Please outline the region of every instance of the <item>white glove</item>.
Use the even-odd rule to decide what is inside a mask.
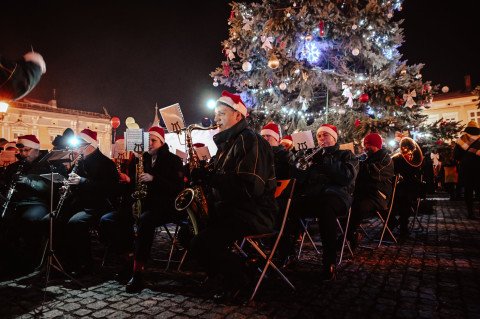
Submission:
[[[24,60],[32,62],[40,66],[43,75],[44,74],[46,73],[46,64],[43,58],[39,53],[33,52],[29,52],[24,55]]]
[[[72,185],[78,185],[80,182],[81,177],[75,173],[70,173],[69,176],[68,183]]]

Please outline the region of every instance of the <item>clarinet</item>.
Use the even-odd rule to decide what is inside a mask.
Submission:
[[[66,198],[70,195],[71,191],[70,190],[71,185],[68,181],[68,179],[67,179],[63,181],[63,188],[62,193],[57,204],[56,211],[56,215],[58,216]],[[70,173],[76,173],[78,169],[79,164],[79,160],[83,159],[83,155],[79,155],[79,157],[76,161]]]
[[[12,197],[16,190],[17,182],[18,177],[21,176],[21,175],[25,161],[23,158],[19,163],[19,165],[17,171],[14,176],[9,189],[6,196],[6,200],[3,204],[1,217],[4,218],[5,215]]]

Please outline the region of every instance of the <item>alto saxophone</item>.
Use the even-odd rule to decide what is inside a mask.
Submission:
[[[136,224],[138,221],[142,212],[142,201],[147,195],[147,185],[143,184],[140,180],[140,175],[144,173],[143,154],[143,147],[140,145],[136,145],[134,150],[138,155],[138,164],[136,165],[135,184],[135,189],[131,196],[132,198],[136,200],[133,206],[132,213]]]
[[[205,196],[202,187],[199,185],[191,185],[191,187],[183,190],[177,197],[175,201],[175,207],[177,211],[185,211],[188,213],[189,219],[195,235],[199,233],[199,231],[206,227],[206,225],[208,214],[208,208]],[[197,154],[194,149],[191,134],[193,130],[209,130],[217,128],[218,125],[211,126],[206,128],[195,124],[192,124],[185,129],[185,142],[189,159],[188,164],[190,173],[196,168],[200,168],[201,164]]]

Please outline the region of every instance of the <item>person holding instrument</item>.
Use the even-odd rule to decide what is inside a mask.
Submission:
[[[375,215],[376,211],[382,212],[388,209],[388,205],[393,189],[393,184],[394,169],[393,162],[387,149],[382,148],[383,141],[379,134],[375,133],[370,133],[364,139],[364,149],[367,155],[366,159],[360,162],[360,169],[355,184],[354,198],[352,203],[350,223],[347,234],[347,239],[350,243],[351,248],[355,249],[361,239],[361,235],[357,230],[362,220]]]
[[[338,136],[336,127],[329,124],[324,124],[317,130],[317,141],[321,148],[311,157],[311,161],[300,178],[301,185],[299,191],[301,195],[296,197],[293,203],[293,212],[298,215],[306,217],[317,217],[319,220],[320,234],[323,246],[323,268],[322,281],[336,280],[336,270],[337,216],[346,216],[351,203],[358,169],[358,161],[355,155],[349,150],[340,150],[337,141]]]
[[[38,263],[40,259],[42,236],[42,219],[48,215],[50,206],[50,182],[39,175],[51,173],[48,163],[39,161],[48,153],[40,150],[40,141],[33,135],[25,135],[19,137],[17,145],[19,161],[9,165],[0,179],[0,187],[7,200],[2,205],[1,232],[0,236],[3,240],[2,247],[4,243],[13,250],[7,250],[7,258],[3,259],[14,269],[25,267],[24,270],[29,270]],[[20,238],[24,239],[24,247],[15,247],[15,243]],[[15,255],[30,258],[26,260],[13,260]],[[64,166],[58,165],[58,171],[66,175],[65,170],[60,169]]]
[[[138,158],[131,161],[129,169],[130,177],[129,189],[122,195],[122,202],[119,209],[106,215],[101,219],[99,228],[102,236],[107,242],[112,244],[112,249],[123,256],[126,262],[125,267],[132,267],[128,262],[128,256],[131,250],[132,242],[134,241],[133,259],[133,274],[126,285],[126,293],[137,293],[144,289],[144,272],[145,264],[149,256],[154,237],[156,227],[176,221],[179,214],[174,207],[175,198],[182,191],[184,184],[184,178],[182,160],[176,155],[171,153],[168,146],[165,142],[165,134],[163,129],[159,127],[151,127],[149,131],[149,150],[140,154]],[[137,229],[135,240],[133,238],[133,228],[132,205],[135,205],[134,214],[136,219]],[[141,206],[136,206],[137,201],[141,201]]]
[[[98,150],[97,133],[88,129],[83,129],[76,137],[79,143],[74,150],[77,156],[77,163],[72,167],[75,171],[70,173],[68,179],[70,195],[66,199],[62,207],[57,207],[58,213],[57,219],[60,221],[63,240],[64,244],[63,251],[66,258],[66,268],[73,276],[80,275],[88,271],[91,265],[90,240],[89,228],[96,226],[102,215],[113,210],[113,201],[119,190],[119,176],[114,163]]]
[[[257,234],[272,231],[278,209],[274,196],[276,188],[273,151],[267,141],[258,134],[249,128],[246,120],[247,110],[240,96],[224,91],[216,103],[214,120],[219,127],[219,132],[213,138],[218,148],[215,158],[213,172],[208,175],[206,169],[199,168],[192,170],[192,178],[196,184],[202,180],[211,187],[210,193],[207,197],[209,216],[206,228],[202,230],[192,239],[191,246],[192,254],[206,271],[209,278],[219,275],[224,277],[222,291],[214,296],[215,303],[229,303],[235,298],[239,291],[250,282],[247,267],[241,257],[227,249],[237,240],[241,240],[246,235]]]

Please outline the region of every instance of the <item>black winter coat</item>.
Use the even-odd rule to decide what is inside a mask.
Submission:
[[[268,142],[259,134],[248,128],[246,120],[242,119],[239,123],[228,129],[217,134],[213,138],[218,148],[215,158],[213,175],[211,179],[211,200],[214,207],[235,207],[231,210],[225,211],[214,210],[215,214],[236,214],[250,226],[253,231],[260,233],[271,231],[276,220],[278,208],[275,198],[276,183],[273,151]]]
[[[303,193],[307,195],[329,194],[336,195],[342,199],[347,208],[350,207],[355,186],[355,182],[359,167],[358,158],[349,150],[340,150],[338,143],[333,146],[325,147],[323,152],[321,151],[315,154],[312,159],[313,164],[307,169],[305,182],[303,184],[304,189]]]
[[[162,210],[163,208],[174,209],[174,201],[184,187],[184,177],[182,160],[176,155],[171,153],[167,144],[163,144],[153,155],[147,152],[143,153],[143,158],[144,172],[153,175],[153,180],[147,183],[147,196],[144,201],[144,210]],[[138,160],[136,157],[130,164],[129,172],[131,172],[131,184],[130,182],[131,192],[135,187],[135,165]],[[152,157],[155,157],[155,163],[152,163]]]
[[[360,167],[356,182],[354,196],[356,198],[362,199],[367,198],[372,200],[375,204],[377,210],[383,210],[387,209],[393,188],[394,165],[389,153],[386,149],[380,149],[364,161],[360,163]]]
[[[274,153],[275,169],[276,180],[291,179],[294,174],[294,162],[295,160],[293,154],[290,150],[285,149],[285,146],[281,145],[271,147]]]

